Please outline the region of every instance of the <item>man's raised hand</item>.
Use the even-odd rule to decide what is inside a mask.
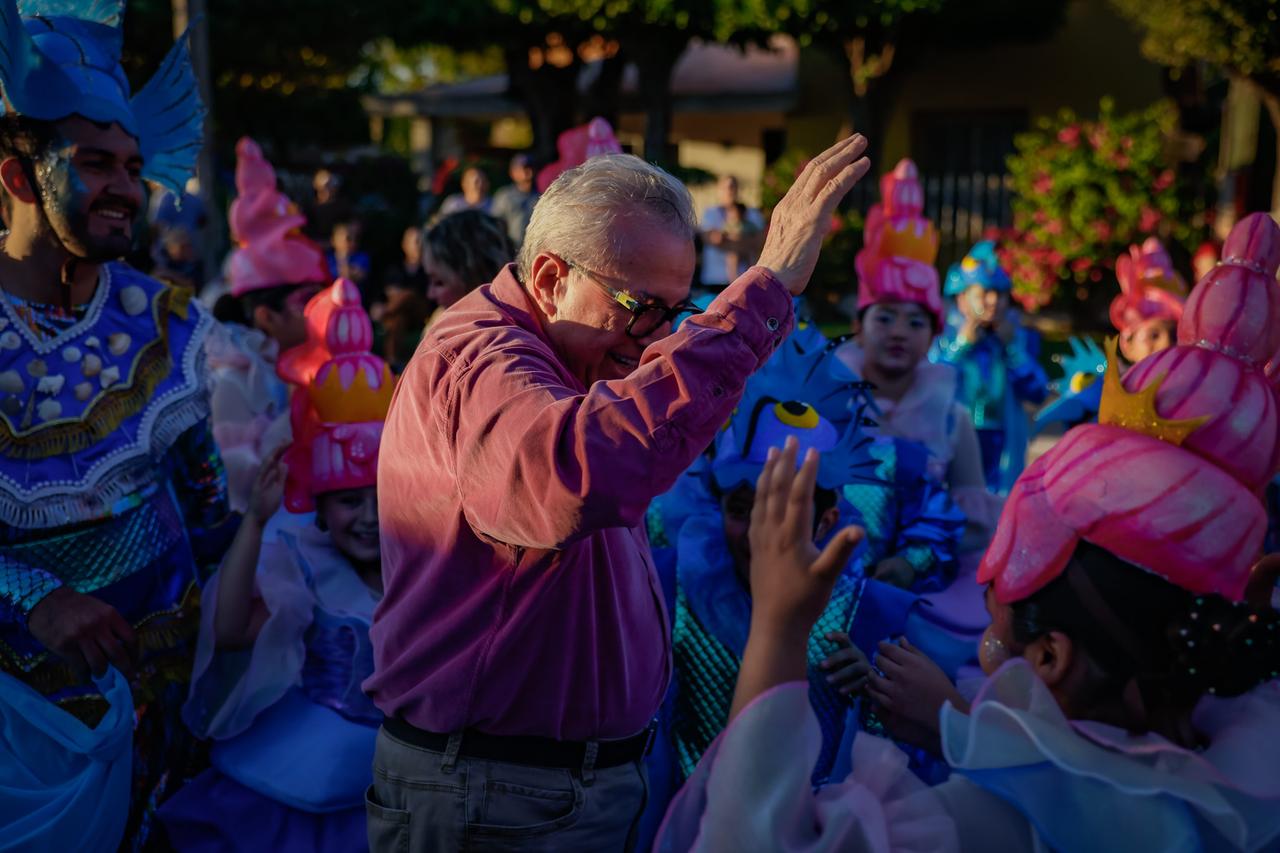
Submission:
[[[823,240],[828,232],[831,218],[838,204],[859,180],[869,171],[870,161],[864,155],[868,141],[860,134],[854,134],[823,152],[808,163],[790,189],[774,209],[758,264],[768,269],[795,296],[803,293],[815,268]]]

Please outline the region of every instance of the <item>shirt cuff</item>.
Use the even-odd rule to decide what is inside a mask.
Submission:
[[[707,314],[720,315],[731,329],[739,334],[757,357],[757,368],[765,363],[777,347],[793,329],[795,320],[793,299],[790,293],[767,268],[756,266],[749,269],[721,292],[708,307]]]

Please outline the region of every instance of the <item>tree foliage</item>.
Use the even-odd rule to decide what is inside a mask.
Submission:
[[[1272,0],[1165,0],[1155,3],[1144,0],[1111,0],[1112,5],[1126,17],[1141,26],[1145,32],[1142,44],[1143,53],[1155,61],[1179,69],[1192,61],[1204,61],[1235,74],[1255,80],[1272,91],[1280,92],[1280,5]]]
[[[1280,4],[1275,0],[1164,0],[1154,3],[1143,0],[1111,0],[1112,6],[1145,30],[1141,50],[1151,59],[1177,69],[1196,61],[1206,62],[1256,87],[1268,112],[1276,137],[1276,153],[1272,189],[1273,215],[1280,216]]]

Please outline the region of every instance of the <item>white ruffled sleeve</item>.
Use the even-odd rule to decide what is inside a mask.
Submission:
[[[193,669],[190,693],[183,710],[183,719],[198,738],[226,739],[244,731],[261,712],[275,704],[292,686],[299,684],[306,651],[304,636],[313,619],[314,598],[289,547],[281,542],[263,543],[254,584],[270,614],[249,649],[215,649],[213,627],[221,569],[206,583],[201,600],[201,623]]]
[[[886,853],[892,851],[943,853],[958,850],[953,822],[936,796],[908,771],[906,755],[889,742],[860,733],[852,745],[852,772],[845,782],[813,792],[808,776],[820,748],[821,734],[809,704],[807,684],[796,682],[774,688],[753,701],[713,743],[669,809],[655,845],[656,851],[841,851],[845,853]]]

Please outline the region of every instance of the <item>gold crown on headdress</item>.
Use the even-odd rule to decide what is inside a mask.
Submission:
[[[930,220],[914,217],[901,220],[886,220],[880,236],[879,254],[883,257],[899,257],[908,258],[932,265],[936,259],[939,243],[939,235]]]
[[[355,374],[349,387],[343,387],[340,365],[330,362],[320,371],[324,378],[312,384],[309,393],[313,407],[323,423],[359,423],[385,420],[394,388],[394,379],[389,367],[383,362],[376,360],[381,367],[381,375],[376,382],[371,381],[369,371],[375,361],[371,359],[357,364]]]
[[[1117,351],[1117,339],[1113,337],[1106,341],[1107,366],[1098,417],[1098,423],[1117,426],[1148,435],[1175,446],[1181,446],[1192,433],[1210,419],[1210,415],[1178,420],[1166,419],[1158,414],[1156,406],[1157,395],[1168,373],[1161,374],[1142,389],[1134,393],[1127,391],[1121,379]]]

